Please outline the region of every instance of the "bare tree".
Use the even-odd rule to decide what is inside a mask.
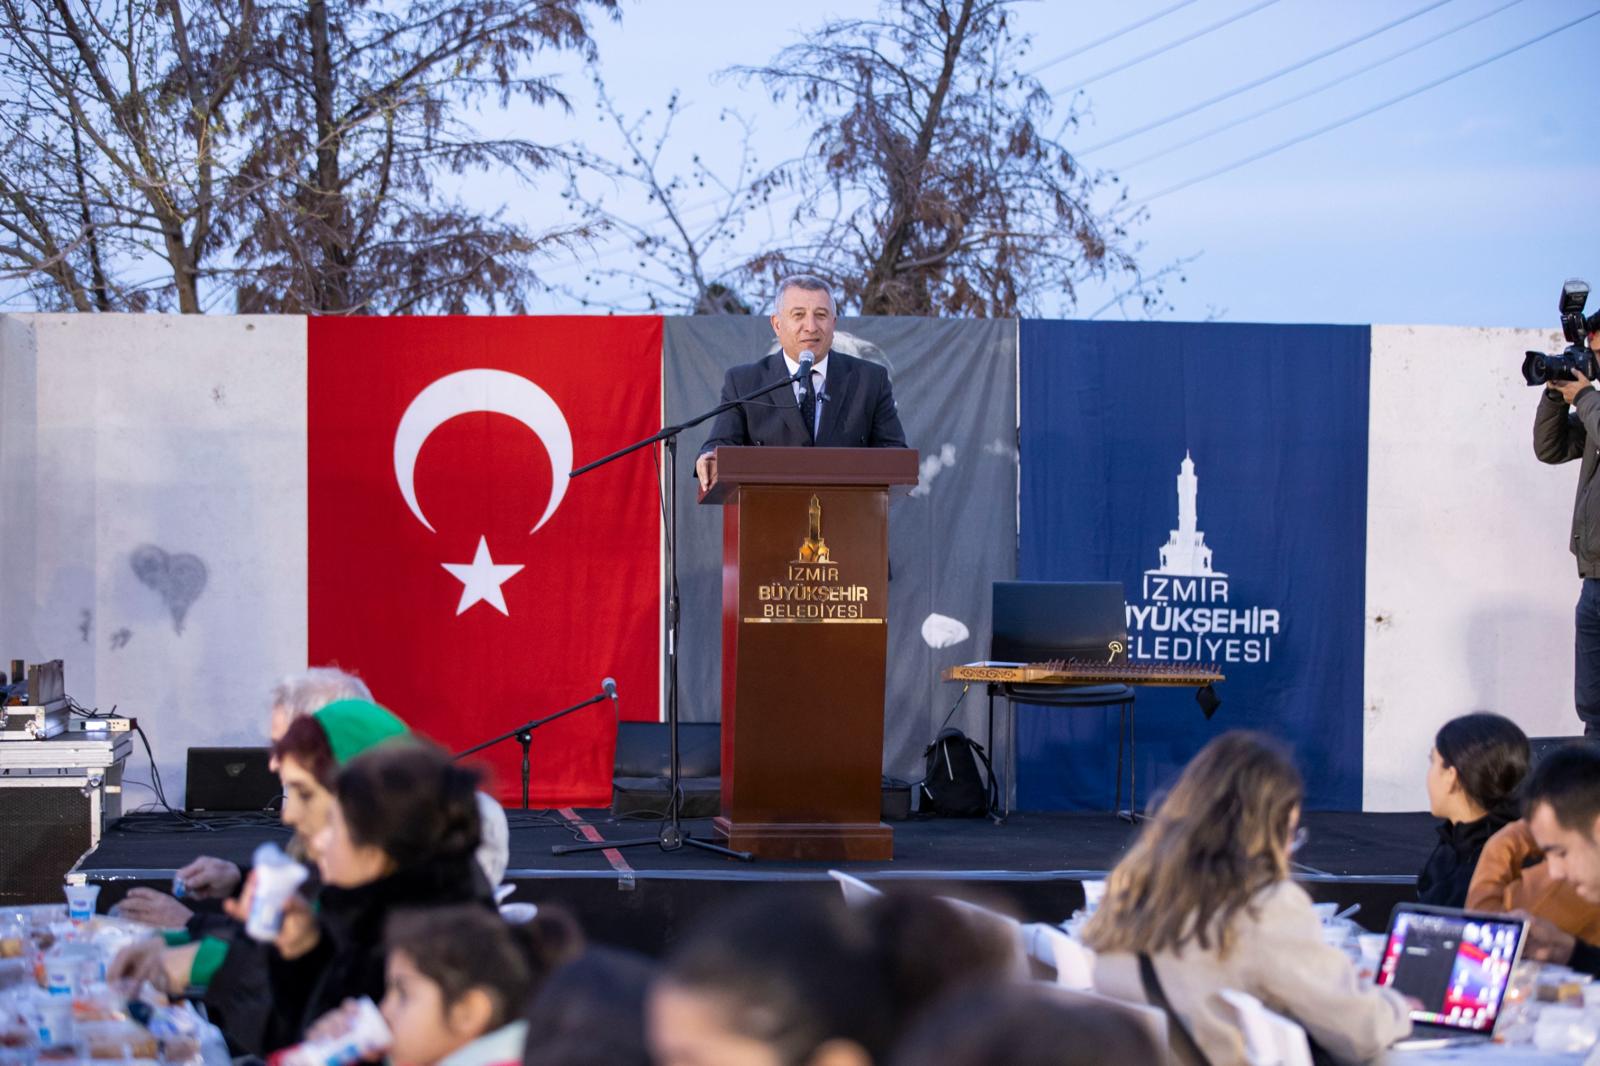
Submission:
[[[477,210],[448,187],[473,169],[530,177],[564,159],[563,153],[527,138],[484,138],[472,129],[466,113],[486,100],[567,106],[554,79],[530,70],[545,52],[570,49],[592,56],[588,12],[616,16],[619,0],[419,0],[398,6],[364,0],[0,0],[0,275],[23,283],[37,306],[95,311],[169,306],[190,313],[230,303],[240,311],[355,313],[521,309],[538,252],[584,236],[582,225],[540,233],[507,219],[505,209]]]
[[[463,115],[487,97],[568,107],[554,79],[527,70],[533,57],[546,50],[571,49],[593,56],[586,11],[590,6],[615,16],[618,0],[419,0],[399,6],[369,4],[366,0],[311,0],[284,8],[250,84],[255,104],[242,123],[255,146],[238,177],[247,204],[237,258],[245,283],[238,289],[239,310],[323,313],[461,313],[475,308],[524,310],[524,291],[538,279],[531,263],[538,252],[584,236],[583,226],[538,233],[507,219],[503,210],[479,211],[445,189],[445,182],[468,171],[497,170],[526,178],[559,162],[562,153],[528,138],[481,138]]]
[[[1139,297],[1149,308],[1161,304],[1160,273],[1140,278],[1128,227],[1138,219],[1122,194],[1101,207],[1095,201],[1114,191],[1115,178],[1083,169],[1067,148],[1044,132],[1056,105],[1035,79],[1019,72],[1029,43],[1011,32],[1011,0],[886,0],[877,18],[832,21],[782,51],[766,66],[733,68],[733,75],[762,82],[776,101],[800,105],[816,122],[806,155],[773,176],[799,199],[791,215],[794,236],[753,257],[747,267],[757,275],[814,272],[835,281],[845,302],[865,314],[1009,316],[1072,308],[1083,281],[1133,279]],[[1077,116],[1068,103],[1065,128],[1075,128]]]
[[[731,251],[749,211],[772,192],[770,177],[758,177],[750,121],[728,107],[718,111],[718,124],[737,130],[738,155],[730,176],[724,178],[698,151],[691,155],[685,175],[675,171],[666,156],[676,123],[689,106],[673,91],[658,118],[649,108],[633,120],[623,115],[597,73],[593,79],[600,118],[616,132],[620,149],[614,158],[590,146],[575,152],[565,197],[582,218],[615,242],[592,259],[581,286],[567,285],[560,289],[585,306],[598,305],[614,311],[656,313],[674,309],[696,314],[751,314],[751,309],[737,291],[748,275],[742,256]],[[626,296],[607,296],[620,288]]]
[[[40,305],[97,311],[172,305],[185,312],[200,311],[203,262],[227,234],[219,195],[227,163],[218,153],[227,129],[226,113],[254,44],[257,21],[252,0],[199,0],[187,6],[174,0],[74,3],[67,0],[0,0],[0,58],[7,74],[0,81],[0,231],[7,239],[0,249],[8,274],[31,282]],[[151,275],[131,282],[121,278],[130,269]]]

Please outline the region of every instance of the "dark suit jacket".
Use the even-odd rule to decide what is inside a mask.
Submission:
[[[907,447],[907,443],[898,415],[887,370],[877,364],[832,351],[828,354],[820,424],[815,445],[829,447]],[[791,388],[781,388],[718,415],[700,454],[721,446],[813,446]],[[727,402],[789,377],[782,352],[727,370],[720,401]]]

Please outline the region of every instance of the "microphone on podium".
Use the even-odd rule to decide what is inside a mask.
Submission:
[[[815,361],[814,353],[808,350],[801,352],[798,359],[799,367],[792,380],[803,383],[808,380]]]
[[[620,714],[618,699],[618,689],[616,681],[610,677],[605,677],[602,682],[602,689],[605,695],[612,701],[614,712]]]

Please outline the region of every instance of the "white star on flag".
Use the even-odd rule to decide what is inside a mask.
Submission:
[[[485,536],[481,536],[475,556],[470,564],[440,564],[464,586],[457,612],[458,616],[479,601],[487,602],[505,615],[509,616],[501,585],[525,567],[520,564],[495,564],[490,555]]]

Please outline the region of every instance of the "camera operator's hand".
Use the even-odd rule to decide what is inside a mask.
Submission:
[[[1550,382],[1549,387],[1559,393],[1564,401],[1570,405],[1575,403],[1579,395],[1593,384],[1591,380],[1578,371],[1574,371],[1575,380],[1571,381]]]

